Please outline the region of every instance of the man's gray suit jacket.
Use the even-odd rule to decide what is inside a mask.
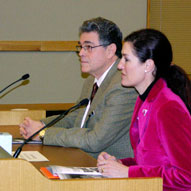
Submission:
[[[117,70],[117,61],[112,67],[105,78],[98,90],[90,106],[83,128],[80,128],[81,122],[85,111],[85,107],[76,110],[70,113],[64,118],[54,125],[54,126],[47,129],[45,135],[43,143],[47,145],[55,145],[67,147],[71,147],[80,148],[94,157],[97,158],[100,152],[104,151],[119,158],[133,157],[133,152],[131,147],[129,135],[129,129],[131,121],[132,114],[134,109],[134,105],[137,97],[137,94],[134,88],[125,88],[121,86],[121,76],[120,71]],[[91,75],[85,81],[79,101],[85,98],[89,98],[93,87],[94,79]],[[50,117],[42,121],[46,124],[56,116]]]

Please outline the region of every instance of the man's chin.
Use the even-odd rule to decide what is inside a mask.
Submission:
[[[121,81],[121,85],[124,87],[128,87],[128,85],[126,81],[122,79]]]
[[[89,70],[87,68],[81,67],[81,72],[84,73],[89,73]]]

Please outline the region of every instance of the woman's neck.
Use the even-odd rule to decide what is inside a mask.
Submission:
[[[152,78],[148,78],[144,80],[139,84],[136,86],[135,87],[139,94],[140,95],[142,95],[154,80],[155,80],[153,76]]]
[[[152,88],[156,82],[158,80],[155,79],[147,88],[144,92],[144,93],[139,96],[142,101],[146,101],[145,100],[147,97]]]

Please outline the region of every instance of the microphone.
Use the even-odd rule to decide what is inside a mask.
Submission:
[[[26,74],[22,76],[21,79],[21,80],[25,80],[29,78],[31,76],[28,74]]]
[[[65,111],[57,117],[51,121],[46,125],[30,136],[29,138],[25,139],[23,143],[18,147],[13,156],[15,158],[17,158],[22,150],[23,146],[26,144],[35,136],[41,131],[46,128],[51,126],[58,122],[60,120],[72,110],[79,108],[79,107],[87,105],[89,101],[90,100],[86,98],[82,100],[77,104]]]
[[[31,76],[28,74],[23,75],[20,79],[19,79],[15,81],[0,91],[0,94],[5,90],[14,84],[22,80],[25,80],[29,78]]]

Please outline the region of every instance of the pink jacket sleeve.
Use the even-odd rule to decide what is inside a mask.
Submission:
[[[136,165],[136,162],[134,158],[123,158],[125,159],[120,159],[120,160],[122,163],[123,164],[126,166],[129,166]]]
[[[174,188],[181,188],[184,190],[191,189],[191,116],[185,109],[185,113],[182,109],[177,103],[172,102],[168,102],[168,104],[164,105],[159,111],[156,118],[157,122],[158,133],[163,147],[168,157],[168,162],[158,166],[140,165],[129,166],[129,177],[163,177],[163,184],[169,187]],[[133,160],[128,158],[121,160],[123,164],[127,165],[131,165]]]

